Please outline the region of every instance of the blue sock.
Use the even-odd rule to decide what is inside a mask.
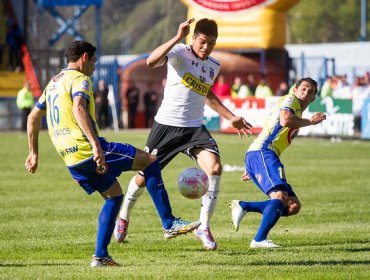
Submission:
[[[248,212],[257,212],[262,214],[265,208],[270,202],[270,200],[265,200],[267,201],[255,202],[250,202],[240,201],[240,203],[239,203],[243,210],[247,211]]]
[[[96,246],[95,255],[98,257],[104,257],[108,256],[108,243],[109,245],[114,230],[116,218],[121,206],[123,198],[123,195],[112,198],[106,199],[98,218],[98,229],[96,241]]]
[[[159,215],[161,219],[163,228],[167,229],[171,228],[173,222],[176,218],[172,215],[172,211],[168,195],[163,182],[161,175],[160,165],[158,160],[157,160],[151,164],[143,171],[146,185],[149,193],[153,201]]]
[[[281,200],[277,199],[272,199],[267,206],[266,206],[262,216],[262,220],[258,231],[254,239],[258,242],[262,241],[266,239],[269,232],[279,219],[284,209],[284,204]]]

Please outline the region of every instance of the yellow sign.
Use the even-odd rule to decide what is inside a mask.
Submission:
[[[272,48],[283,49],[286,42],[286,11],[300,0],[241,0],[237,1],[229,0],[182,0],[188,7],[188,19],[193,17],[197,20],[204,18],[212,18],[218,23],[219,35],[217,41],[217,49],[231,49],[260,48],[265,49]],[[192,39],[190,35],[187,39],[187,43],[191,43]]]

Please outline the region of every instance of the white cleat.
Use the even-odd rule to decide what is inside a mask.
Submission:
[[[250,248],[281,248],[282,246],[275,244],[270,240],[265,239],[265,240],[258,242],[253,239],[250,244]]]
[[[234,227],[235,231],[238,231],[240,223],[243,218],[247,213],[247,211],[243,210],[239,203],[241,201],[239,200],[232,200],[232,201],[229,205],[231,209],[232,222]]]
[[[215,241],[209,228],[205,229],[200,229],[198,228],[193,230],[193,232],[196,237],[202,241],[203,245],[206,250],[212,251],[217,249],[217,244]]]

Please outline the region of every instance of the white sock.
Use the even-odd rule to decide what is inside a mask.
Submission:
[[[134,176],[130,181],[126,195],[124,199],[124,202],[121,210],[120,211],[120,218],[122,219],[129,220],[130,218],[131,211],[134,206],[135,205],[137,200],[143,193],[145,189],[145,187],[140,187],[136,184],[135,180],[136,176]]]
[[[209,181],[209,187],[207,192],[202,198],[202,202],[200,214],[200,219],[201,224],[199,228],[201,229],[205,229],[209,228],[210,224],[210,220],[213,215],[216,205],[217,199],[216,201],[220,188],[220,184],[221,176],[213,175],[209,176],[208,175]]]

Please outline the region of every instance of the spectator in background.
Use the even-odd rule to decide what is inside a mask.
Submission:
[[[223,75],[219,75],[216,82],[213,87],[213,91],[217,96],[218,97],[229,97],[231,96],[231,92],[229,84],[226,83]]]
[[[272,90],[269,86],[265,77],[262,77],[256,89],[255,93],[255,97],[263,99],[268,97],[273,96],[273,94]]]
[[[128,108],[128,116],[129,128],[135,128],[136,126],[136,116],[139,99],[140,92],[133,81],[131,81],[130,83],[129,81],[129,86],[126,94],[127,98]]]
[[[257,87],[257,83],[254,75],[253,74],[249,74],[247,78],[247,85],[250,90],[252,93],[252,95],[255,95],[255,92]]]
[[[7,24],[6,42],[8,47],[9,55],[9,70],[12,70],[18,72],[22,70],[22,51],[21,49],[23,40],[22,37],[21,32],[18,26],[13,20],[9,20]]]
[[[27,128],[27,120],[29,113],[30,115],[31,110],[34,105],[34,100],[32,92],[31,85],[29,81],[25,81],[23,88],[18,92],[16,100],[16,104],[19,110],[21,110],[22,127],[22,131],[26,132]]]
[[[366,98],[370,98],[370,88],[369,84],[366,84],[365,79],[365,77],[356,77],[351,89],[352,97],[352,111],[354,115],[354,126],[355,136],[359,136],[361,132],[361,122],[362,120],[361,115],[364,102]]]
[[[248,96],[253,96],[252,92],[250,90],[246,84],[242,83],[242,80],[240,76],[236,76],[234,79],[234,82],[231,88],[231,97],[234,98],[245,98]]]
[[[158,98],[158,94],[157,93],[153,88],[152,82],[148,82],[147,87],[148,87],[145,93],[144,94],[145,117],[145,127],[148,128],[152,127],[153,122],[156,111]]]
[[[332,96],[333,98],[342,99],[351,99],[351,88],[348,83],[347,80],[347,76],[345,75],[339,75],[334,77],[335,81],[335,86],[333,89]]]
[[[105,128],[109,127],[109,107],[108,96],[109,90],[104,80],[99,80],[97,89],[94,93],[94,97],[96,109],[96,115],[97,121],[99,128]]]
[[[288,85],[285,81],[282,81],[279,85],[279,86],[275,93],[275,96],[283,96],[287,94],[289,90]]]
[[[320,94],[321,98],[330,97],[332,97],[333,90],[332,87],[333,78],[330,76],[328,76],[321,88],[321,90]]]

